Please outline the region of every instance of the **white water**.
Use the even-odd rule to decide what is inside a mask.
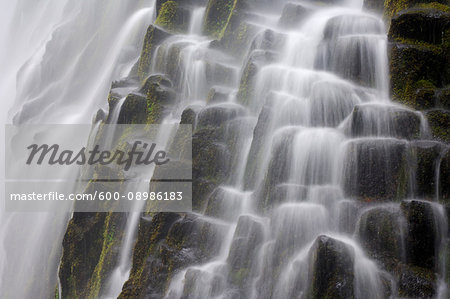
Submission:
[[[230,284],[230,261],[234,241],[248,238],[255,231],[262,231],[262,237],[256,245],[249,242],[239,253],[249,253],[250,264],[243,290],[245,298],[288,298],[293,294],[306,296],[310,263],[309,258],[316,237],[325,235],[345,244],[354,255],[355,291],[356,298],[384,298],[381,278],[391,280],[392,290],[395,295],[396,284],[375,262],[367,257],[353,233],[354,228],[350,220],[356,204],[354,199],[344,197],[342,161],[347,157],[346,146],[355,142],[348,134],[349,118],[355,105],[383,108],[364,110],[364,140],[373,141],[388,151],[393,129],[384,111],[392,107],[403,111],[408,109],[389,103],[385,28],[379,18],[360,11],[361,1],[350,1],[346,7],[320,7],[295,30],[285,31],[276,27],[277,16],[256,12],[259,22],[285,37],[285,41],[270,49],[280,54],[275,61],[264,65],[258,72],[255,85],[256,94],[251,97],[245,108],[234,98],[235,90],[227,98],[233,105],[213,105],[226,109],[244,111],[237,120],[226,125],[227,131],[232,136],[235,126],[241,129],[233,160],[233,177],[213,193],[223,202],[218,218],[208,216],[208,207],[200,219],[216,226],[221,237],[219,253],[208,262],[183,269],[174,276],[166,293],[166,298],[181,298],[186,281],[193,285],[189,298],[209,298],[213,289],[213,277],[221,282],[215,292],[217,298],[231,297],[237,286]],[[14,115],[17,122],[38,123],[88,123],[97,109],[105,106],[111,80],[125,76],[137,59],[146,27],[154,18],[154,3],[146,2],[141,6],[112,1],[108,4],[98,1],[83,4],[49,0],[17,2],[20,11],[30,15],[23,24],[16,14],[10,26],[1,26],[1,38],[8,46],[0,49],[7,76],[1,78],[0,92],[13,108],[3,119],[7,123]],[[56,284],[54,274],[47,282],[24,288],[23,281],[31,281],[46,271],[55,273],[67,216],[41,215],[6,215],[0,214],[2,246],[0,250],[1,291],[3,297],[13,294],[21,298],[50,297]],[[165,122],[178,120],[183,109],[191,104],[202,110],[211,85],[218,85],[229,90],[236,89],[241,66],[219,51],[209,49],[209,40],[201,36],[204,6],[193,9],[188,35],[172,37],[161,44],[155,54],[152,73],[166,73],[180,91],[177,104]],[[140,214],[132,212],[128,218],[117,266],[108,279],[103,297],[116,298],[129,275],[132,250]],[[276,203],[265,212],[260,211],[261,192],[271,168],[276,169],[284,161],[288,161],[286,172],[274,177],[277,190],[286,190],[284,201]],[[261,151],[255,173],[250,178],[246,173],[247,166],[254,157],[249,154],[254,141],[253,130],[259,118],[269,125],[261,138]],[[346,68],[355,51],[359,48],[364,86],[351,80],[353,70]],[[224,66],[231,70],[231,78],[224,80],[208,77],[211,66],[213,70]],[[167,69],[173,52],[180,49],[176,72]],[[337,19],[329,40],[324,40],[324,32],[328,22]],[[2,8],[3,23],[9,24],[13,7]],[[436,221],[445,227],[441,207],[436,205]],[[446,284],[440,279],[439,297],[445,298]],[[114,112],[113,119],[117,120],[123,99]],[[444,277],[445,269],[442,261],[438,274]],[[31,233],[26,230],[17,229],[18,225],[34,229]],[[276,278],[273,274],[276,268],[282,274]],[[266,118],[261,117],[264,107],[268,112]],[[49,260],[50,269],[41,263]],[[15,255],[18,247],[25,250]],[[345,230],[339,224],[346,221]],[[248,227],[247,235],[241,228]]]
[[[153,16],[153,1],[143,1],[128,4],[121,1],[96,1],[82,2],[45,0],[37,1],[18,0],[1,2],[1,62],[3,74],[0,82],[4,111],[2,123],[65,124],[77,124],[90,123],[93,116],[99,107],[105,107],[111,81],[122,76],[131,63],[139,56],[144,33]],[[58,213],[5,213],[1,208],[0,223],[1,260],[0,265],[0,297],[5,298],[49,298],[53,296],[57,281],[56,276],[61,252],[62,238],[70,215]]]

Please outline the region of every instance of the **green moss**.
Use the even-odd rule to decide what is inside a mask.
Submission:
[[[445,142],[450,142],[450,111],[446,110],[433,110],[426,113],[427,118],[433,137],[441,140]]]
[[[152,57],[157,45],[163,40],[167,38],[170,34],[153,25],[149,25],[145,38],[138,65],[137,73],[140,80],[142,81],[148,76],[151,66]]]
[[[155,24],[160,26],[170,31],[176,31],[177,27],[174,21],[176,18],[177,13],[178,3],[174,1],[168,1],[163,4],[160,10],[157,18],[155,22]]]
[[[204,29],[207,34],[214,38],[222,38],[227,27],[231,19],[233,12],[237,6],[238,0],[209,0],[205,15],[204,25]]]

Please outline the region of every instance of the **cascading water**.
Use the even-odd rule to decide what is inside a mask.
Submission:
[[[76,3],[68,1],[18,1],[2,2],[2,11],[8,16],[2,19],[2,50],[2,68],[5,74],[1,81],[2,98],[11,101],[3,104],[6,109],[11,108],[8,115],[2,118],[3,123],[27,124],[89,124],[96,109],[106,106],[104,100],[108,93],[112,79],[123,77],[139,55],[140,49],[135,46],[141,44],[147,27],[154,17],[154,1],[142,1],[134,3],[93,1]],[[2,298],[50,298],[55,292],[58,262],[61,254],[62,239],[69,216],[56,211],[47,213],[6,213],[1,209],[1,231],[0,235],[2,244],[0,293]],[[63,179],[68,174],[60,174]]]
[[[414,209],[419,209],[432,221],[422,223],[435,233],[426,240],[435,244],[428,253],[438,262],[425,265],[437,273],[437,298],[447,298],[445,259],[443,255],[447,233],[447,219],[440,203],[414,199],[422,197],[415,184],[414,151],[419,139],[429,137],[425,119],[420,113],[390,102],[386,30],[379,16],[362,11],[360,1],[348,1],[338,6],[301,2],[307,13],[297,25],[289,27],[280,18],[280,10],[287,2],[254,1],[257,9],[245,15],[247,26],[257,28],[247,52],[240,54],[241,60],[230,57],[205,36],[206,6],[188,6],[190,19],[186,34],[175,33],[157,45],[151,58],[150,75],[166,75],[177,94],[175,104],[166,111],[162,123],[178,123],[183,112],[191,108],[195,113],[194,130],[220,126],[225,142],[233,145],[227,155],[230,172],[211,193],[201,212],[184,216],[207,233],[203,237],[214,255],[177,271],[171,278],[163,294],[167,298],[301,298],[333,296],[341,298],[398,298],[398,283],[384,262],[374,259],[379,250],[385,251],[402,263],[419,260],[409,246],[416,234]],[[14,17],[10,28],[18,28],[24,38],[15,41],[9,48],[22,50],[24,43],[31,41],[30,51],[19,51],[7,65],[8,74],[18,73],[16,94],[12,87],[16,79],[5,77],[1,87],[6,86],[6,98],[16,98],[12,111],[15,122],[88,123],[96,108],[103,107],[111,81],[128,75],[137,61],[146,26],[155,19],[157,3],[143,1],[139,4],[94,1],[85,5],[48,0],[42,13],[49,17],[45,23],[35,14],[28,24],[17,24],[19,17]],[[63,231],[68,217],[64,216],[49,220],[52,216],[6,215],[1,214],[2,232],[1,293],[5,296],[12,294],[28,299],[32,293],[47,298],[55,286],[55,271],[47,283],[32,284],[31,288],[22,288],[23,279],[30,281],[38,273],[55,270]],[[141,214],[134,212],[128,215],[117,260],[102,287],[101,298],[117,298],[130,274],[132,251]],[[22,256],[14,254],[14,245],[26,240],[26,234],[10,230],[25,223],[35,229],[34,238],[28,238],[28,247],[38,251],[21,261]],[[109,115],[109,123],[117,123],[127,95],[138,85],[120,90],[120,98]],[[333,294],[317,277],[330,281],[336,280],[338,274],[339,280]],[[245,80],[250,65],[255,68],[251,82]],[[384,248],[386,240],[379,236],[387,232],[392,244]],[[364,206],[355,197],[368,204],[380,197],[384,202]],[[17,11],[30,12],[21,6],[33,1],[18,3]],[[38,264],[43,259],[50,261],[49,269]],[[395,186],[396,181],[402,181],[406,188]],[[147,180],[152,175],[150,170],[144,175]],[[2,31],[2,40],[10,40]]]

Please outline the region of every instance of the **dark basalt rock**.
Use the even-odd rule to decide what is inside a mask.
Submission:
[[[388,264],[391,259],[401,260],[403,248],[402,243],[402,232],[406,223],[403,218],[399,210],[385,207],[375,207],[363,212],[358,222],[357,233],[362,245],[371,256]]]
[[[450,29],[450,12],[443,11],[432,7],[428,8],[417,7],[415,8],[407,9],[400,12],[392,18],[389,30],[389,37],[411,39],[415,42],[420,42],[420,41],[432,44],[441,44],[445,32]]]
[[[102,109],[99,109],[96,114],[94,118],[93,117],[93,122],[94,124],[100,121],[105,121],[107,117],[107,116],[106,112]]]
[[[437,176],[436,171],[440,159],[441,153],[446,145],[433,141],[416,141],[410,144],[415,164],[415,195],[419,198],[435,199],[436,195],[436,180]]]
[[[421,123],[421,119],[418,113],[414,111],[397,107],[389,107],[377,105],[356,105],[353,110],[350,122],[350,133],[352,137],[371,136],[387,136],[405,139],[416,139],[420,137]]]
[[[440,227],[438,227],[435,217],[432,204],[428,202],[412,200],[410,201],[403,201],[401,204],[401,208],[406,218],[407,224],[406,244],[407,262],[412,265],[433,270],[437,269],[438,258],[437,254],[439,245],[442,240],[440,240]]]
[[[189,10],[181,5],[176,1],[166,1],[161,7],[158,11],[158,15],[155,24],[173,33],[186,32],[189,26],[191,14]]]
[[[444,88],[436,90],[435,97],[436,95],[436,107],[443,108],[449,110],[450,108],[450,86],[449,86],[444,87]]]
[[[62,296],[66,298],[78,298],[97,297],[100,290],[100,287],[115,265],[118,258],[118,248],[120,248],[120,242],[125,218],[122,213],[74,213],[73,217],[70,221],[63,242],[63,254],[59,268],[59,277],[61,282]]]
[[[246,284],[247,280],[252,274],[252,268],[254,259],[257,255],[259,245],[264,241],[264,230],[262,224],[251,216],[244,215],[239,218],[235,232],[227,261],[230,266],[230,275],[232,283],[239,286],[243,286]]]
[[[208,198],[207,206],[205,211],[205,215],[221,219],[228,221],[234,221],[237,217],[237,211],[239,211],[242,205],[244,199],[241,193],[237,193],[233,190],[228,189],[223,187],[217,187],[213,192]]]
[[[270,120],[272,116],[272,110],[270,105],[264,105],[262,108],[258,117],[258,120],[254,130],[253,135],[252,143],[248,157],[248,160],[245,172],[244,181],[245,181],[244,185],[246,190],[253,189],[255,188],[257,178],[256,173],[260,171],[262,166],[258,161],[261,161],[261,156],[263,152],[263,146],[265,138],[265,134],[268,129],[270,124]]]
[[[426,112],[426,115],[433,137],[444,142],[449,143],[450,141],[450,111],[441,109],[435,109],[430,111]]]
[[[176,97],[175,91],[171,88],[172,84],[170,80],[165,77],[161,75],[153,75],[146,78],[140,90],[144,94],[146,95],[146,103],[145,110],[147,114],[147,123],[158,123],[162,117],[165,111],[165,108],[173,103]]]
[[[228,25],[231,21],[232,15],[239,9],[243,7],[244,1],[238,0],[209,0],[206,9],[203,29],[205,34],[215,37],[220,39],[223,35]]]
[[[311,9],[306,7],[303,5],[295,3],[288,3],[284,6],[282,14],[279,20],[279,25],[285,28],[296,28],[304,20],[306,16],[311,13]]]
[[[309,292],[310,298],[342,298],[348,299],[355,298],[353,285],[354,279],[354,275],[353,271],[354,265],[354,253],[352,248],[342,242],[324,235],[318,237],[309,253],[311,269],[311,284]]]
[[[426,269],[401,265],[398,270],[399,274],[397,285],[398,287],[398,295],[403,298],[433,298],[436,294],[436,278],[434,272]]]
[[[450,80],[449,50],[450,40],[450,11],[447,6],[436,2],[429,4],[421,4],[405,10],[396,9],[389,31],[389,40],[393,43],[390,52],[390,62],[391,84],[393,99],[417,109],[429,109],[441,105],[442,99],[439,89],[449,84]],[[416,3],[407,1],[398,7],[407,8]]]
[[[254,50],[250,55],[247,61],[242,74],[240,82],[239,90],[237,96],[238,101],[244,105],[249,103],[254,93],[254,86],[257,73],[260,68],[268,63],[273,62],[277,56],[275,52],[260,50]]]
[[[166,240],[168,246],[165,250],[170,253],[169,257],[172,265],[178,268],[191,262],[201,262],[218,254],[225,232],[223,225],[216,222],[212,222],[194,215],[189,214],[184,217],[173,224],[168,233]],[[173,254],[176,254],[175,260]]]
[[[346,158],[344,163],[345,167],[344,178],[345,176],[344,189],[347,195],[370,201],[375,200],[392,200],[405,198],[407,191],[409,169],[408,168],[408,158],[407,143],[401,140],[389,139],[363,139],[352,141],[348,144]]]
[[[230,170],[230,166],[227,162],[229,159],[229,152],[222,139],[224,137],[219,129],[211,128],[205,128],[197,131],[193,134],[192,141],[192,154],[193,196],[193,210],[199,210],[202,208],[205,201],[211,192],[217,187],[218,183],[226,177]]]
[[[289,174],[291,165],[289,162],[291,156],[292,144],[295,132],[288,132],[278,137],[278,140],[274,140],[274,145],[272,149],[271,158],[262,186],[258,193],[259,203],[259,207],[264,210],[270,210],[272,206],[276,204],[275,199],[278,199],[271,196],[273,193],[273,189],[278,185],[287,181]]]
[[[450,183],[449,185],[450,179],[450,149],[448,146],[445,152],[444,152],[440,162],[439,175],[439,194],[440,198],[446,201],[450,200]]]
[[[139,61],[138,65],[137,74],[140,80],[144,80],[148,75],[150,71],[151,67],[151,60],[157,45],[170,36],[171,35],[159,27],[154,25],[150,25],[147,30],[145,37],[144,42]]]
[[[199,112],[197,119],[197,127],[199,128],[211,126],[209,127],[220,127],[228,121],[245,114],[245,109],[241,106],[235,104],[227,103],[223,103],[205,107],[204,109]]]
[[[169,269],[170,263],[163,262],[161,252],[164,245],[164,241],[173,223],[180,219],[180,215],[173,213],[156,213],[152,218],[141,217],[139,224],[139,228],[136,243],[133,250],[133,263],[129,278],[124,285],[121,293],[118,298],[124,299],[139,298],[143,297],[148,298],[160,298],[166,286],[168,276],[176,270],[175,268]]]
[[[196,117],[197,113],[192,109],[191,108],[187,108],[182,112],[180,124],[190,124],[194,126],[195,125]]]
[[[169,78],[168,79],[165,75],[159,74],[155,74],[157,75],[152,75],[146,78],[143,83],[141,87],[140,92],[146,94],[151,90],[153,84],[157,84],[161,86],[162,87],[168,88],[172,88],[174,86],[173,85]]]
[[[147,101],[144,95],[136,94],[132,93],[127,96],[122,105],[117,122],[119,124],[145,124],[147,121]]]
[[[373,73],[376,71],[375,60],[377,50],[375,44],[376,40],[370,37],[370,34],[383,34],[383,25],[381,21],[374,17],[360,16],[344,15],[332,18],[328,21],[324,31],[324,38],[318,49],[319,54],[316,56],[315,67],[322,70],[329,70],[345,78],[365,86],[374,87],[376,83]],[[347,38],[339,38],[345,36]]]

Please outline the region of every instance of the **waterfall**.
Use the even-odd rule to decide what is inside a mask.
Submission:
[[[423,114],[392,101],[389,97],[388,38],[381,16],[362,10],[362,0],[316,3],[312,1],[248,1],[247,12],[238,15],[249,34],[247,44],[231,13],[228,20],[244,46],[234,53],[229,49],[227,32],[207,32],[208,2],[191,0],[180,10],[188,16],[184,30],[172,30],[153,46],[145,74],[160,76],[175,94],[175,99],[164,107],[159,123],[177,125],[186,111],[193,114],[194,137],[221,135],[210,143],[214,145],[212,167],[227,169],[211,180],[212,187],[201,206],[191,213],[183,214],[173,225],[189,222],[188,229],[180,229],[187,237],[200,235],[203,244],[189,245],[203,248],[176,248],[178,255],[190,261],[171,272],[160,296],[168,299],[189,298],[319,298],[328,297],[370,299],[403,297],[398,271],[411,280],[416,278],[407,265],[417,266],[434,276],[435,298],[448,297],[446,249],[448,221],[444,208],[439,202],[439,184],[423,191],[417,176],[420,150],[431,148],[437,152],[432,177],[439,183],[439,167],[446,149],[440,142],[430,140],[431,133]],[[120,123],[122,109],[129,95],[140,92],[141,84],[131,74],[139,62],[146,29],[157,20],[159,1],[99,1],[79,2],[48,0],[16,0],[12,6],[1,4],[4,26],[0,26],[0,40],[9,47],[0,49],[0,57],[6,76],[0,79],[0,92],[10,110],[1,118],[6,123],[90,123],[98,108],[108,110],[106,98],[116,97],[110,102],[108,124]],[[62,241],[70,215],[6,213],[0,209],[0,293],[3,298],[48,298],[54,294]],[[118,298],[133,269],[133,252],[142,219],[142,202],[135,202],[134,211],[127,214],[116,258],[100,287],[99,298]],[[126,191],[146,189],[153,172],[152,167],[139,175],[143,182],[127,185]],[[174,131],[160,130],[157,144],[168,144]],[[418,238],[427,245],[425,257],[420,256],[415,247]],[[124,78],[126,87],[111,87],[111,82]],[[425,236],[418,225],[433,233]],[[46,281],[35,278],[46,274]],[[162,239],[163,246],[172,246]]]
[[[91,1],[84,3],[80,2],[44,0],[40,1],[17,0],[2,4],[2,30],[1,34],[2,48],[2,68],[5,74],[1,80],[1,89],[5,113],[2,117],[3,123],[28,124],[89,124],[97,109],[106,106],[105,98],[107,97],[112,80],[122,77],[139,55],[145,31],[155,14],[153,1],[141,1],[133,3],[125,3],[121,1]],[[2,298],[49,298],[54,295],[57,284],[56,278],[64,232],[70,215],[55,212],[43,213],[6,213],[1,209],[0,221],[1,225],[0,240],[1,238],[0,293]]]

